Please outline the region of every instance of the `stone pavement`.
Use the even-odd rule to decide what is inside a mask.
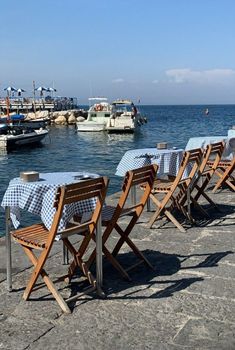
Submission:
[[[0,239],[0,349],[51,349],[75,349],[80,350],[105,349],[138,349],[177,350],[188,349],[235,350],[235,195],[226,189],[212,196],[219,205],[220,211],[210,210],[211,220],[197,219],[197,226],[189,227],[186,233],[181,233],[169,222],[159,228],[159,223],[150,230],[145,227],[151,213],[145,211],[132,233],[132,237],[137,245],[155,267],[154,271],[142,264],[130,272],[133,281],[127,282],[104,260],[104,283],[105,299],[99,299],[95,294],[85,297],[71,305],[72,315],[64,315],[45,287],[35,291],[27,302],[22,299],[23,292],[30,271],[28,262],[18,245],[13,243],[13,292],[8,293],[6,289],[5,273],[5,252],[4,239]],[[66,266],[61,264],[61,245],[56,244],[49,260],[48,270],[54,278],[66,270]],[[85,282],[80,279],[68,286],[61,284],[61,295],[70,296],[77,292]],[[127,266],[135,261],[135,257],[127,247],[120,253],[120,261]],[[118,239],[115,232],[112,240]],[[117,193],[110,200],[116,199]]]

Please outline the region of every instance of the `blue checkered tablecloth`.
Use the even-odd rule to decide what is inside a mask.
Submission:
[[[40,216],[43,223],[49,229],[52,223],[55,210],[53,206],[57,188],[60,186],[77,182],[88,176],[92,178],[98,177],[100,175],[95,174],[76,172],[59,172],[57,173],[41,173],[39,176],[39,181],[35,182],[24,182],[19,178],[15,178],[11,180],[3,198],[1,205],[3,208],[10,207],[10,213],[12,222],[14,227],[18,228],[20,221],[20,213],[21,209],[25,210],[32,213]],[[81,202],[68,205],[65,206],[59,226],[59,231],[65,228],[67,224],[74,214],[81,214],[92,211],[94,209],[96,202],[96,198],[89,200],[85,200]]]
[[[118,165],[115,174],[119,176],[124,176],[127,171],[139,168],[148,165],[153,164],[157,164],[159,168],[158,169],[158,176],[167,175],[167,174],[172,175],[176,175],[180,166],[183,154],[183,149],[162,149],[160,150],[156,148],[146,148],[144,149],[140,149],[130,150],[125,153]]]

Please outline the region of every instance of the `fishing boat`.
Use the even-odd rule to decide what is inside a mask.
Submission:
[[[0,124],[0,148],[9,150],[12,149],[20,147],[18,146],[23,146],[30,145],[41,142],[47,135],[48,134],[48,130],[42,128],[40,129],[34,129],[27,127],[15,125]]]
[[[146,118],[142,117],[138,110],[134,104],[131,100],[121,99],[112,102],[112,114],[106,127],[107,133],[134,133],[135,130],[143,124],[147,122]]]
[[[103,97],[91,97],[93,98],[89,98],[89,103],[90,105],[87,116],[87,119],[83,118],[82,118],[76,122],[76,127],[78,132],[96,132],[105,131],[106,129],[107,124],[111,116],[112,112],[112,106],[107,102],[107,98]]]

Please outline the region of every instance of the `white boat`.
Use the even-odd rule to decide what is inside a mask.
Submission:
[[[88,114],[87,119],[83,119],[76,122],[76,125],[77,131],[82,132],[94,132],[105,131],[106,129],[107,124],[111,116],[112,112],[112,106],[107,102],[107,98],[101,97],[92,97],[94,98],[89,98],[90,107],[88,111]]]
[[[119,99],[113,102],[112,103],[112,114],[106,127],[107,132],[110,133],[134,133],[135,130],[144,123],[147,122],[146,118],[141,117],[140,113],[139,112],[134,104],[131,100],[121,99]]]
[[[20,126],[9,126],[5,124],[4,124],[0,126],[0,148],[5,149],[12,149],[17,148],[20,146],[32,145],[33,144],[38,143],[44,139],[47,135],[48,134],[48,130],[41,128],[42,129],[37,129],[35,130],[31,128],[27,128]]]

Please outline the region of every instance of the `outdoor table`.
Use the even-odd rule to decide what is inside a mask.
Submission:
[[[235,136],[235,129],[229,129],[228,132],[228,138],[234,138]]]
[[[120,176],[124,176],[127,171],[131,170],[152,164],[158,164],[158,171],[157,173],[159,177],[166,175],[171,175],[176,176],[180,166],[183,155],[184,149],[168,149],[146,148],[143,149],[138,149],[130,150],[125,153],[117,166],[115,175]],[[131,193],[132,199],[132,203],[135,204],[136,202],[136,191],[134,187]],[[150,205],[148,200],[147,207],[148,211]]]
[[[187,144],[185,148],[186,151],[189,150],[197,148],[205,148],[207,145],[215,143],[221,141],[226,141],[228,137],[229,136],[203,136],[201,137],[194,137],[189,139]]]
[[[11,180],[2,200],[1,206],[5,209],[6,231],[7,270],[7,287],[10,292],[12,288],[12,276],[11,269],[12,265],[11,256],[11,238],[10,234],[11,222],[16,230],[20,224],[20,212],[22,209],[41,217],[41,220],[48,229],[50,229],[55,211],[53,206],[56,192],[58,187],[64,185],[73,183],[90,178],[94,178],[100,176],[96,174],[76,172],[58,172],[56,173],[39,173],[39,180],[34,182],[25,182],[19,178],[15,178]],[[93,210],[96,204],[96,198],[89,200],[85,200],[79,203],[75,203],[65,206],[61,219],[58,232],[64,229],[72,217],[76,214],[82,214]],[[101,222],[99,221],[97,226],[96,239],[97,248],[96,251],[97,289],[101,291],[102,281],[102,233]]]
[[[233,159],[234,155],[234,150],[230,145],[230,140],[234,138],[235,138],[235,132],[233,136],[232,132],[228,132],[228,136],[210,136],[196,137],[190,138],[186,146],[185,150],[190,150],[196,148],[205,148],[207,145],[215,143],[220,141],[224,141],[225,143],[225,147],[222,155],[222,159],[226,159],[230,160]]]
[[[141,149],[130,150],[125,153],[122,158],[117,167],[116,171],[116,175],[120,176],[124,176],[127,171],[152,164],[158,164],[158,176],[166,175],[166,174],[175,176],[177,174],[183,155],[183,149],[165,149],[149,148],[145,148]]]

